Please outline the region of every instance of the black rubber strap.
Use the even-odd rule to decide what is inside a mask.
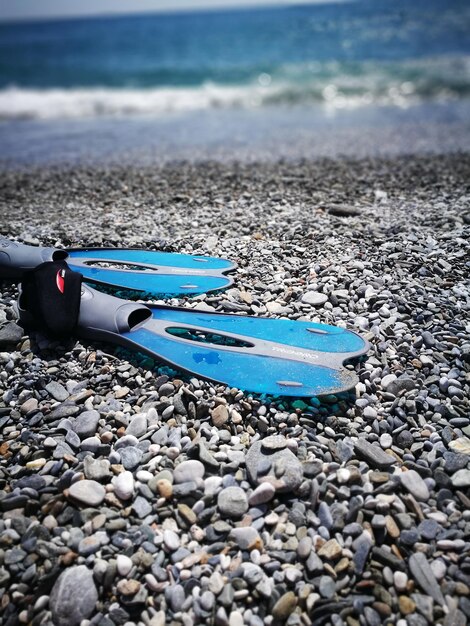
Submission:
[[[25,273],[22,283],[22,289],[20,303],[21,308],[26,310],[36,326],[48,333],[59,338],[65,338],[72,334],[77,324],[80,307],[82,275],[71,270],[65,261],[53,261],[40,264],[36,268]]]

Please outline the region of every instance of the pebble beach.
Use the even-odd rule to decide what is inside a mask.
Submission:
[[[325,322],[357,331],[372,344],[368,355],[353,366],[359,381],[349,394],[304,399],[264,397],[189,377],[103,343],[59,342],[19,327],[15,313],[16,285],[0,281],[0,612],[4,626],[23,624],[63,626],[162,626],[166,625],[267,626],[465,626],[470,620],[470,188],[470,158],[467,152],[441,155],[261,162],[184,162],[155,167],[51,167],[0,172],[0,234],[31,244],[59,246],[129,246],[227,257],[237,263],[233,286],[223,292],[168,302],[200,310]]]

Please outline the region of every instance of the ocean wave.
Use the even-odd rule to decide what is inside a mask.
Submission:
[[[465,98],[470,96],[470,57],[436,59],[396,64],[365,64],[312,63],[279,66],[271,74],[262,73],[248,83],[236,86],[208,83],[195,87],[112,88],[76,88],[34,89],[11,87],[0,90],[0,119],[38,119],[85,118],[134,115],[161,116],[167,113],[203,110],[215,108],[253,108],[272,105],[322,105],[330,109],[350,108],[375,104],[405,107],[419,102]]]

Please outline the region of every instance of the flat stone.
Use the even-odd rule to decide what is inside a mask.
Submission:
[[[45,388],[49,395],[53,397],[56,401],[62,402],[66,400],[69,396],[69,394],[65,387],[58,382],[52,381],[46,385]]]
[[[324,544],[317,552],[320,557],[324,557],[331,560],[334,560],[340,557],[342,553],[342,549],[338,542],[334,539],[331,539]]]
[[[415,580],[424,592],[433,598],[435,602],[444,607],[446,603],[444,597],[430,565],[427,560],[423,552],[416,552],[411,555],[409,559],[409,569]]]
[[[286,620],[294,611],[297,605],[297,597],[291,590],[280,597],[273,607],[272,611],[272,615],[275,620]]]
[[[106,493],[103,485],[93,480],[84,479],[86,480],[79,480],[71,485],[68,490],[69,496],[74,500],[80,504],[93,507],[98,506],[103,502]]]
[[[351,217],[361,215],[361,210],[354,206],[346,204],[330,204],[325,207],[328,212],[332,215],[343,217]]]
[[[111,475],[110,468],[110,462],[106,459],[95,459],[91,456],[87,456],[84,460],[84,472],[87,479],[99,481],[109,477]]]
[[[231,518],[240,518],[248,509],[248,500],[245,491],[239,487],[231,486],[224,489],[219,493],[217,502],[220,513]]]
[[[18,344],[21,340],[23,336],[24,332],[20,326],[13,322],[8,322],[0,328],[0,349],[6,348],[9,346]]]
[[[222,426],[228,421],[229,417],[228,409],[225,404],[220,404],[215,407],[211,412],[211,416],[213,424],[218,428]]]
[[[466,469],[461,469],[454,473],[451,478],[451,481],[454,488],[463,488],[470,487],[470,470]]]
[[[414,470],[411,470],[400,473],[400,482],[417,500],[424,501],[428,500],[430,495],[429,490],[426,484],[420,475]]]
[[[139,464],[143,456],[143,451],[139,448],[132,446],[128,446],[119,449],[119,453],[121,458],[121,462],[126,470],[134,470]]]
[[[461,437],[449,442],[449,446],[454,452],[463,454],[470,455],[470,439],[467,437]]]
[[[138,495],[135,499],[132,504],[132,509],[136,516],[141,519],[145,517],[151,513],[153,509],[151,503],[146,499],[142,496]]]
[[[193,481],[197,481],[199,479],[203,479],[205,472],[205,468],[202,462],[197,460],[187,460],[182,462],[176,466],[173,472],[174,483],[177,484]]]
[[[258,485],[249,498],[249,502],[250,506],[254,506],[265,503],[271,501],[274,496],[276,491],[274,486],[267,482]]]
[[[311,290],[309,290],[303,294],[301,299],[302,303],[311,305],[312,306],[320,306],[324,304],[328,301],[328,296],[325,294]]]
[[[84,565],[68,567],[59,577],[55,583],[50,595],[49,605],[52,615],[52,619],[55,626],[77,626],[91,615],[95,608],[96,603],[98,599],[98,593],[93,578],[92,572]]]
[[[252,485],[256,485],[265,482],[270,482],[275,488],[278,493],[295,491],[301,483],[303,479],[303,468],[300,462],[289,448],[272,450],[264,449],[262,441],[256,441],[249,449],[245,459],[248,478]],[[265,466],[267,469],[266,473],[264,470]]]
[[[140,413],[133,417],[128,425],[126,429],[126,434],[134,435],[137,439],[142,436],[146,433],[147,429],[147,418],[146,414]]]
[[[354,444],[354,448],[357,454],[372,466],[379,469],[386,469],[391,465],[395,464],[396,460],[395,458],[388,454],[380,447],[372,444],[364,439],[358,439]]]
[[[285,449],[287,447],[288,441],[286,438],[281,435],[272,435],[265,438],[261,441],[261,444],[263,451],[272,451]]]
[[[94,410],[91,410],[80,413],[72,422],[72,428],[75,433],[79,435],[80,439],[84,439],[91,437],[95,435],[100,417],[98,411]]]
[[[232,529],[230,533],[230,538],[235,541],[235,542],[241,550],[251,550],[255,548],[259,548],[261,543],[261,539],[256,529],[252,527],[241,527]]]

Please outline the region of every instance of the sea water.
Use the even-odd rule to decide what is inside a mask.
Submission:
[[[470,60],[470,5],[467,0],[358,0],[354,1],[257,9],[145,14],[0,24],[0,137],[2,162],[18,163],[119,158],[133,154],[152,159],[201,157],[294,156],[347,153],[354,137],[357,152],[403,151],[467,149],[469,144]]]

